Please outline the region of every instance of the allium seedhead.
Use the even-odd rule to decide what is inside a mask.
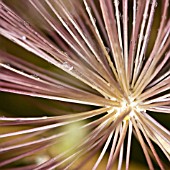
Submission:
[[[94,1],[90,0],[22,0],[13,2],[9,0],[0,0],[0,33],[2,42],[11,41],[3,44],[0,53],[0,91],[22,95],[30,96],[33,102],[32,106],[37,107],[43,112],[42,116],[35,116],[25,115],[21,117],[11,116],[0,116],[0,169],[32,170],[73,169],[96,169],[102,166],[102,161],[107,159],[105,169],[110,170],[116,165],[121,170],[125,161],[125,169],[129,169],[133,135],[139,141],[150,170],[156,166],[162,169],[166,169],[166,162],[170,160],[170,132],[150,115],[157,114],[170,114],[170,36],[169,0],[158,1],[154,0],[120,0],[98,0]],[[167,159],[165,162],[157,152],[155,146],[160,148]],[[94,157],[100,153],[98,157],[90,168],[85,165]],[[34,103],[36,97],[45,99]],[[14,44],[18,46],[13,48]]]

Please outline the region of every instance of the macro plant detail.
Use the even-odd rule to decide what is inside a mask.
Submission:
[[[70,110],[63,113],[48,107],[48,111],[55,113],[51,116],[42,116],[38,117],[26,115],[22,117],[0,116],[0,128],[5,130],[0,135],[0,169],[32,170],[73,169],[80,169],[95,155],[100,151],[99,155],[93,166],[93,170],[99,168],[104,157],[108,154],[106,169],[111,170],[117,161],[120,170],[125,159],[126,169],[130,169],[130,160],[132,144],[132,137],[136,138],[140,144],[147,162],[149,169],[154,169],[153,161],[162,169],[167,169],[166,165],[161,159],[155,148],[157,145],[169,162],[170,158],[170,132],[150,115],[151,111],[155,114],[170,114],[170,36],[169,0],[158,1],[154,0],[121,0],[98,0],[94,1],[88,0],[21,0],[18,6],[9,1],[0,0],[0,35],[26,51],[35,59],[43,60],[44,66],[25,57],[15,55],[7,50],[0,50],[0,92],[12,93],[51,100],[57,103],[62,103],[64,107],[75,108],[74,112]],[[90,110],[78,111],[81,106],[90,108]],[[153,24],[156,19],[158,28],[154,29]],[[157,20],[156,15],[157,10],[161,14]],[[76,142],[71,140],[77,133]],[[65,143],[65,139],[70,141],[62,148]],[[21,165],[16,163],[22,161]]]

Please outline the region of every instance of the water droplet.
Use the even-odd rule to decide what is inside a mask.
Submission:
[[[38,75],[35,74],[31,76],[34,78],[39,79]]]
[[[70,71],[73,70],[73,66],[72,66],[67,62],[65,62],[62,64],[64,68]]]
[[[29,26],[29,24],[25,21],[23,21],[23,25],[25,26]]]
[[[27,39],[26,36],[22,36],[22,40],[26,41],[25,40]]]
[[[106,51],[109,53],[110,52],[110,48],[109,47],[105,47]]]
[[[91,10],[91,8],[89,7],[87,7],[90,12]]]
[[[63,54],[67,57],[68,57],[68,55],[65,51]]]

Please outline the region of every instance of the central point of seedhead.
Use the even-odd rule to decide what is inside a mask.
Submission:
[[[115,115],[119,116],[123,114],[126,114],[126,112],[130,112],[128,114],[124,119],[125,120],[129,120],[131,116],[132,117],[134,116],[136,111],[139,112],[142,110],[140,109],[137,102],[135,101],[134,100],[134,99],[129,97],[128,100],[123,99],[123,100],[120,105],[120,106],[117,110],[117,114]]]
[[[133,108],[131,109],[136,108],[137,104],[132,98],[128,98],[130,99],[128,101],[124,100],[122,101],[121,106],[122,108],[126,109],[128,107]]]
[[[116,115],[115,113],[114,118],[125,114],[126,115],[124,119],[124,120],[128,120],[132,117],[136,115],[136,112],[146,111],[145,110],[141,108],[139,104],[134,98],[130,97],[128,97],[128,100],[124,99],[122,99],[122,100],[119,107],[115,108],[115,107],[112,108],[114,109],[108,112],[109,113],[113,113],[111,112],[116,111]],[[127,112],[127,116],[126,114]]]

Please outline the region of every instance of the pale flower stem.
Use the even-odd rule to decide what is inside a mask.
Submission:
[[[85,6],[91,21],[95,29],[97,35],[97,39],[103,51],[110,66],[116,78],[116,80],[118,80],[118,76],[114,66],[113,65],[112,61],[111,60],[109,54],[108,56],[108,52],[107,52],[102,40],[100,36],[99,32],[97,28],[93,17],[92,16],[91,11],[90,11],[86,1],[85,0],[83,1],[85,5]],[[120,92],[120,87],[117,86],[117,84],[113,78],[111,80],[111,85],[112,87],[112,83],[115,87],[113,88],[115,88],[119,91],[117,92]]]
[[[111,139],[113,135],[113,132],[111,132],[107,140],[101,153],[98,159],[92,169],[92,170],[96,170],[99,164],[104,156],[104,154],[105,154],[109,144],[110,144]]]
[[[87,140],[83,141],[83,143],[78,146],[74,146],[68,150],[63,153],[62,153],[51,160],[48,161],[41,165],[37,167],[36,166],[36,170],[38,170],[42,168],[44,168],[51,167],[54,163],[55,165],[54,164],[53,168],[56,167],[60,166],[62,164],[68,160],[72,158],[72,155],[69,156],[71,157],[65,158],[62,162],[58,162],[58,158],[59,159],[66,154],[70,153],[68,152],[73,152],[75,150],[73,158],[74,156],[79,155],[79,156],[84,154],[96,146],[97,146],[95,150],[97,151],[98,147],[101,147],[101,144],[103,144],[107,136],[103,138],[96,142],[92,145],[89,143],[89,139],[90,141],[93,139],[88,137]],[[76,148],[80,147],[81,148],[83,147],[81,146],[87,147],[87,151],[86,149],[84,150],[82,149],[78,151],[76,151]],[[94,134],[93,136],[92,134],[93,138],[95,138]],[[77,160],[76,159],[74,160],[73,161],[73,162]],[[68,166],[68,167],[72,165],[71,164],[69,165]],[[102,128],[104,128],[103,126]],[[90,146],[92,147],[89,147]]]
[[[3,66],[3,63],[9,63],[8,67],[10,65],[17,68],[19,70],[25,70],[29,75],[34,75],[38,78],[37,79],[39,78],[52,83],[55,85],[57,84],[61,84],[66,86],[69,87],[73,87],[75,83],[77,85],[78,85],[83,89],[87,89],[87,87],[79,81],[71,81],[69,82],[73,85],[69,85],[68,83],[63,83],[62,80],[65,81],[66,81],[66,77],[65,79],[64,77],[54,73],[50,71],[48,71],[37,66],[29,63],[25,61],[20,60],[22,59],[17,59],[12,56],[1,51],[0,52],[1,56],[0,59],[2,63],[1,63]],[[31,76],[33,77],[35,76]]]
[[[89,0],[89,4],[90,4],[94,12],[94,14],[100,26],[102,32],[104,36],[107,46],[110,48],[110,45],[108,37],[105,29],[104,24],[96,7],[94,3],[94,1]],[[113,64],[112,61],[111,64]]]
[[[153,166],[149,155],[144,142],[138,127],[137,126],[136,122],[135,122],[134,118],[131,118],[133,125],[137,134],[137,136],[139,140],[145,155],[148,165],[150,170],[154,170],[154,167]]]
[[[35,3],[35,1],[34,2],[30,0],[31,3],[33,3],[34,6],[35,6],[36,9],[40,12],[40,13],[47,20],[47,22],[49,22],[50,25],[54,28],[55,31],[58,32],[61,35],[58,31],[55,24],[55,25],[47,18],[48,15],[44,15],[44,13],[40,9],[38,9],[36,5],[37,5],[37,3],[36,4],[34,4]],[[91,87],[93,84],[90,83],[90,84],[87,82],[86,83],[89,84]],[[98,89],[101,93],[104,93],[101,90]],[[71,47],[72,46],[71,43],[69,43]],[[76,78],[77,76],[73,74]],[[81,79],[82,80],[82,78],[79,77],[79,79]],[[64,39],[64,36],[61,37]],[[104,95],[104,96],[107,96],[107,94]],[[97,88],[93,86],[93,88]],[[38,4],[39,6],[40,4]],[[65,26],[67,25],[65,24]],[[61,20],[61,17],[60,17]],[[42,7],[40,6],[42,8]],[[74,22],[73,22],[74,23]],[[84,37],[85,38],[85,37]],[[71,73],[71,72],[70,72]],[[84,81],[84,80],[83,80]]]
[[[127,73],[128,69],[128,0],[123,0],[123,29],[124,45],[124,57],[125,67],[126,73],[126,77],[129,77],[127,76],[128,72]],[[129,82],[128,85],[129,87]]]
[[[30,140],[32,138],[36,136],[38,136],[42,134],[44,132],[42,131],[43,132],[39,132],[28,134],[29,135],[20,136],[20,138],[11,139],[10,141],[6,141],[5,143],[0,144],[1,149],[2,148],[6,148],[6,147],[14,145],[20,143],[18,142],[22,142],[28,139]]]
[[[162,135],[166,132],[161,133],[163,132],[161,132],[159,131],[161,130],[156,127],[151,127],[156,124],[157,126],[161,126],[160,125],[159,123],[155,121],[150,118],[150,122],[147,121],[145,124],[146,119],[142,118],[140,114],[138,113],[137,112],[138,116],[139,118],[140,116],[140,121],[143,125],[147,131],[146,131],[149,138],[150,138],[158,145],[165,155],[170,162],[169,150],[169,146],[168,139],[169,137],[164,136],[167,134]],[[149,118],[149,115],[147,115],[147,118]]]
[[[165,22],[167,18],[168,8],[169,4],[169,0],[164,0],[166,1],[162,1],[162,7],[163,5],[162,9],[162,13],[160,25],[156,39],[153,49],[151,55],[149,56],[150,58],[152,56],[153,58],[152,53],[154,53],[155,50],[158,46],[161,40],[162,32],[165,25]]]
[[[140,31],[139,36],[139,40],[137,48],[137,53],[135,59],[135,64],[133,72],[134,72],[133,79],[132,78],[132,83],[131,87],[133,88],[138,74],[137,69],[137,67],[140,61],[139,60],[139,55],[141,47],[141,46],[143,39],[143,35],[145,26],[148,16],[148,12],[149,8],[150,0],[148,0],[146,1],[145,10],[143,16],[143,20],[142,22]]]
[[[165,22],[167,17],[168,6],[169,4],[169,0],[165,0],[165,4],[164,2],[163,6],[164,4],[163,8],[162,17],[158,33],[156,39],[153,49],[142,71],[139,78],[138,77],[138,82],[141,82],[142,79],[149,67],[151,62],[152,62],[153,59],[156,54],[157,53],[154,53],[158,51],[155,49],[159,48],[159,46],[162,40],[162,33],[165,26]]]
[[[133,126],[132,128],[132,123],[129,119],[129,124],[128,137],[127,149],[126,156],[126,170],[130,169],[129,168],[130,152],[131,148],[131,144],[132,132]]]
[[[71,18],[71,16],[67,10],[66,12],[66,8],[63,8],[64,13],[66,14],[68,18],[74,26],[81,36],[88,46],[95,56],[98,61],[101,62],[99,55],[98,55],[93,47],[85,36],[85,34],[81,31],[80,26],[79,28],[75,21]],[[60,2],[62,5],[64,4],[60,1]],[[103,76],[103,72],[101,75]],[[93,63],[95,63],[94,60]],[[101,65],[103,65],[102,62]]]
[[[107,60],[108,61],[111,68],[117,80],[118,80],[118,76],[115,68],[111,60],[109,54],[108,56],[108,51],[107,53],[105,46],[104,48],[104,44],[101,37],[100,36],[99,32],[95,23],[94,18],[93,18],[88,6],[86,0],[82,1],[84,2],[85,6],[91,21],[94,27],[99,40],[99,42],[101,45],[102,50],[103,50]],[[92,3],[93,3],[93,1],[89,1]]]
[[[121,15],[120,17],[119,6],[119,1],[118,0],[114,0],[115,10],[116,17],[116,21],[118,32],[118,37],[121,50],[123,50],[122,39],[121,27],[120,23],[120,19]],[[123,58],[123,53],[122,56]]]
[[[148,84],[151,76],[155,67],[155,66],[158,62],[165,51],[165,50],[169,44],[170,42],[170,38],[167,38],[166,44],[165,42],[163,49],[160,51],[161,52],[157,54],[151,64],[150,67],[147,72],[148,75],[142,79],[142,82],[141,80],[139,84],[139,78],[136,84],[135,85],[134,89],[137,90],[141,88],[141,89],[145,88]],[[170,29],[169,32],[170,34]]]
[[[145,3],[141,2],[143,1],[138,1],[138,3],[134,0],[133,3],[133,19],[132,24],[133,28],[132,29],[132,33],[131,37],[129,50],[128,65],[128,74],[129,82],[131,82],[133,77],[134,71],[133,73],[134,68],[135,58],[135,53],[138,39],[138,35],[140,27],[140,23],[142,22],[142,15],[145,7]]]
[[[54,135],[49,137],[36,140],[34,140],[30,142],[26,142],[22,144],[13,145],[11,146],[5,147],[1,149],[0,148],[0,153],[6,152],[10,150],[19,149],[17,148],[31,147],[29,146],[39,144],[47,142],[52,142],[52,140],[56,139],[63,136],[64,135],[68,134],[66,133],[59,133],[61,134]],[[57,142],[56,140],[55,142]]]
[[[95,69],[97,68],[95,67],[97,63],[95,59],[94,60],[90,53],[90,52],[84,45],[82,40],[84,40],[80,37],[84,38],[84,36],[82,37],[83,33],[79,31],[79,33],[81,36],[81,37],[78,35],[79,34],[74,31],[71,30],[74,28],[74,29],[79,30],[81,29],[76,25],[78,25],[71,16],[68,11],[66,11],[65,7],[61,7],[63,6],[59,3],[58,4],[61,8],[63,12],[63,13],[73,25],[70,25],[69,23],[68,25],[64,19],[64,17],[62,17],[48,0],[46,0],[46,2],[51,9],[60,21],[70,34],[73,38],[80,46],[86,54],[86,57],[84,56],[80,53],[79,54],[84,60],[88,62],[88,64],[90,64],[96,71],[100,71]],[[77,47],[77,52],[79,51]],[[87,39],[88,43],[91,43],[88,41]],[[72,29],[72,26],[74,27]],[[93,62],[93,66],[92,64]]]
[[[52,61],[50,61],[51,59],[48,59],[48,57],[45,57],[45,58],[43,57],[46,60],[57,66],[58,64],[55,64],[56,63],[55,60]],[[45,56],[45,53],[44,54],[42,54],[42,56]],[[40,56],[40,54],[37,54],[38,55]],[[15,41],[18,41],[18,40],[15,40]],[[77,76],[74,76],[77,77]],[[38,51],[38,50],[37,51]],[[36,54],[36,53],[35,53]],[[60,67],[60,66],[59,66]],[[80,77],[79,78],[80,78]],[[87,83],[88,84],[88,83]],[[91,85],[92,85],[92,84]]]
[[[93,110],[85,112],[82,112],[74,114],[65,115],[49,117],[41,117],[27,118],[19,117],[15,118],[5,117],[0,117],[0,121],[5,121],[1,124],[4,126],[9,125],[37,125],[42,123],[57,122],[62,121],[70,123],[72,123],[73,120],[75,122],[85,120],[89,118],[91,118],[110,111],[110,108],[101,108],[99,109]],[[111,115],[116,113],[112,111],[110,115]],[[101,117],[103,118],[105,117]],[[101,119],[103,120],[105,119]]]
[[[116,23],[115,19],[113,15],[113,11],[112,7],[107,4],[102,0],[100,0],[100,4],[103,15],[104,20],[105,24],[109,39],[111,46],[112,51],[115,63],[118,73],[120,82],[118,83],[122,84],[122,87],[125,93],[128,94],[127,84],[127,80],[124,69],[124,65],[122,57],[118,57],[122,55],[119,45],[118,39],[117,35],[116,37],[113,37],[118,34],[116,32],[115,35],[113,30],[117,31],[116,30]],[[115,28],[111,28],[111,24],[113,27]],[[108,3],[111,3],[109,0]],[[106,12],[109,11],[109,13]],[[107,19],[110,18],[109,20]],[[108,7],[106,6],[108,5]]]
[[[153,128],[152,125],[157,125],[159,128],[161,125],[160,124],[149,117],[149,115],[145,114],[146,116],[147,117],[145,118],[141,116],[140,113],[136,112],[139,119],[142,125],[145,126],[145,127],[148,137],[152,139],[161,149],[168,159],[170,162],[170,157],[168,153],[168,151],[169,145],[165,143],[166,138],[165,137],[161,135],[161,136],[159,139],[159,134],[163,133],[158,131],[160,130],[156,127]],[[164,129],[165,131],[163,132],[168,134],[170,132],[166,132],[166,131],[162,126],[162,131]],[[150,122],[146,121],[146,118],[150,118],[148,119],[151,121],[148,121]]]
[[[89,61],[89,64],[96,63],[96,59],[95,61],[91,56],[90,51],[89,52],[81,42],[80,44],[81,40],[78,36],[78,34],[76,37],[76,33],[72,31],[68,24],[67,24],[61,16],[52,5],[48,0],[46,0],[47,3],[52,10],[61,22],[66,29],[67,29],[70,34],[74,39],[81,47],[84,50],[91,61],[90,63]],[[58,1],[57,4],[61,8],[63,12],[71,23],[72,23],[74,27],[78,32],[81,36],[84,41],[85,39],[85,41],[89,47],[93,48],[90,44],[89,42],[81,30],[78,25],[71,16],[68,11],[67,12],[65,7],[64,9],[64,5],[63,7]],[[96,69],[95,64],[94,66],[92,65],[93,68]],[[86,60],[86,59],[83,55],[82,57]],[[94,52],[94,48],[92,51]],[[95,52],[95,56],[97,55]]]
[[[162,102],[158,102],[151,104],[146,104],[141,106],[145,109],[146,109],[150,107],[162,106],[166,105],[165,106],[167,105],[168,107],[170,105],[170,101],[164,101]],[[169,88],[168,87],[168,89],[169,89]]]
[[[152,97],[163,92],[167,91],[169,89],[170,83],[169,85],[167,80],[164,84],[161,85],[163,86],[158,86],[158,87],[153,89],[152,91],[148,91],[148,93],[141,97],[139,97],[139,101],[137,102],[139,102],[146,99],[150,97]],[[148,99],[147,102],[149,101]],[[156,91],[153,91],[154,90]],[[153,99],[152,100],[153,102]]]
[[[168,46],[168,45],[170,42],[170,38],[169,38],[166,43],[165,45],[159,54],[156,56],[155,57],[153,61],[150,66],[149,70],[147,72],[146,76],[144,77],[140,83],[138,81],[135,85],[134,90],[136,91],[133,93],[133,97],[135,98],[139,95],[141,94],[144,89],[148,84],[149,77],[151,76],[155,67],[155,66],[158,62],[160,58],[163,54]],[[136,84],[138,83],[139,83],[140,84]]]
[[[155,86],[147,90],[145,91],[147,92],[145,92],[138,96],[140,97],[138,97],[141,101],[141,97],[143,101],[144,99],[143,97],[147,98],[146,97],[146,96],[152,93],[152,91],[153,93],[155,89],[159,89],[160,87],[165,85],[165,83],[169,78],[170,76],[168,76],[170,72],[170,69],[169,72],[164,73],[166,74],[163,74],[164,81],[163,79],[160,83],[155,84],[154,82]],[[170,51],[165,57],[158,67],[157,68],[153,74],[150,79],[150,81],[155,77],[158,72],[159,70],[160,72],[160,70],[168,60],[170,56]],[[149,99],[149,96],[148,97]]]
[[[108,165],[106,169],[109,170],[110,170],[110,169],[114,163],[118,155],[124,140],[127,130],[128,124],[126,120],[123,124],[123,127],[122,132],[120,136],[115,150],[112,156],[110,164]]]
[[[124,147],[124,141],[121,146],[118,160],[118,168],[116,169],[121,170],[122,168],[123,159]],[[122,124],[120,130],[119,134],[121,135],[122,131]]]
[[[170,77],[170,76],[168,77],[163,80],[161,80],[163,81],[159,83],[153,87],[147,90],[143,93],[140,95],[139,94],[138,100],[139,98],[138,102],[139,102],[148,98],[155,95],[167,90],[166,88],[167,88],[169,83]]]
[[[155,1],[157,0],[153,0],[152,3],[152,4],[149,17],[148,22],[145,33],[143,40],[144,38],[143,43],[141,49],[141,51],[139,55],[139,61],[137,65],[137,70],[136,68],[137,76],[138,76],[142,66],[143,61],[145,56],[146,50],[146,48],[148,44],[149,38],[151,31],[151,29],[154,17],[155,7],[157,2]]]
[[[137,7],[136,0],[133,0],[133,14],[132,27],[133,25],[132,32],[132,37],[136,36],[135,35],[135,31],[136,19],[136,9]]]
[[[93,144],[94,150],[89,154],[87,158],[85,158],[85,160],[79,164],[76,168],[76,170],[80,169],[93,155],[97,153],[97,150],[101,147],[102,147],[103,144],[105,140],[104,136],[103,138]],[[91,149],[93,148],[91,147],[89,148],[88,146],[87,151]],[[82,155],[84,154],[83,152]],[[85,152],[86,154],[86,151]]]
[[[108,129],[109,131],[106,132],[106,135],[102,138],[101,142],[99,143],[99,144],[97,144],[97,148],[95,148],[95,150],[93,151],[87,159],[87,160],[83,161],[86,162],[88,159],[90,159],[90,157],[92,157],[93,154],[96,152],[96,149],[98,149],[98,147],[101,147],[101,144],[100,143],[102,142],[103,145],[105,141],[109,136],[110,133],[112,133],[112,130],[115,128],[114,126],[113,127],[111,127]],[[86,146],[89,147],[89,144]],[[78,166],[80,168],[81,166]],[[104,128],[102,127],[102,129]],[[118,131],[119,131],[119,128]],[[96,143],[95,144],[96,145]],[[107,120],[108,121],[108,120]],[[96,133],[95,133],[96,134]],[[93,137],[94,137],[94,136]],[[103,141],[103,142],[102,141]],[[106,146],[106,145],[105,145]],[[94,151],[95,151],[95,152]],[[84,164],[84,163],[83,163]]]
[[[109,167],[111,167],[112,157],[114,153],[116,145],[116,143],[117,141],[120,128],[120,124],[116,129],[113,140],[110,153],[107,165],[106,169],[109,170]]]
[[[150,116],[146,113],[145,112],[142,114],[141,114],[138,112],[136,112],[138,116],[139,117],[143,120],[143,124],[146,124],[151,131],[152,128],[152,130],[160,136],[161,136],[162,140],[164,140],[168,142],[169,144],[168,138],[169,140],[170,133],[167,129],[163,127],[160,123],[155,120]]]
[[[5,88],[1,88],[0,86],[0,91],[8,92],[17,94],[30,96],[35,97],[39,97],[41,98],[54,100],[68,102],[76,103],[87,104],[91,105],[100,106],[107,104],[106,103],[104,104],[105,103],[101,104],[103,105],[94,103],[88,102],[82,102],[77,100],[71,99],[67,99],[65,98],[52,96],[48,95],[40,94],[29,92],[21,91],[10,89],[8,88],[10,87]],[[3,84],[1,83],[0,83],[1,85]]]
[[[148,110],[154,112],[165,113],[170,114],[170,107],[169,106],[165,106],[163,107],[154,107],[148,108]]]
[[[92,46],[89,42],[87,38],[85,37],[84,33],[83,33],[78,25],[74,20],[67,9],[65,8],[63,2],[61,1],[57,2],[56,2],[61,8],[62,9],[64,13],[76,29],[81,36],[82,38],[86,43],[91,51],[92,51],[96,58],[98,58],[98,54],[97,56],[96,52]]]
[[[36,170],[39,170],[43,168],[49,169],[46,167],[50,167],[50,169],[53,165],[54,166],[58,167],[59,166],[73,157],[80,154],[82,150],[76,151],[76,148],[79,146],[75,146],[75,145],[73,146],[67,150],[59,154],[52,159],[50,159],[43,163],[35,167]],[[71,154],[70,156],[70,152],[73,152],[74,150],[74,155]],[[91,146],[90,149],[94,147],[95,146]],[[63,161],[60,161],[60,159],[62,159],[63,157]]]
[[[146,139],[149,145],[149,147],[150,147],[155,158],[158,163],[158,165],[159,165],[161,170],[165,170],[164,169],[163,165],[160,159],[159,158],[159,157],[156,152],[154,147],[151,142],[149,138],[148,138],[146,133],[144,127],[142,127],[142,123],[141,125],[138,121],[138,123],[140,126],[140,128]]]
[[[0,137],[1,138],[9,137],[18,135],[23,134],[38,132],[39,132],[43,131],[43,128],[45,132],[47,130],[51,130],[49,129],[61,126],[75,122],[76,122],[76,120],[74,120],[73,118],[73,121],[67,121],[63,123],[56,123],[49,125],[47,125],[30,129],[22,130],[15,132],[11,133],[13,132],[5,134],[1,134]],[[102,129],[107,124],[104,124],[104,126],[101,124],[101,128],[100,129],[96,129],[99,133]],[[97,131],[95,135],[93,135],[93,138],[96,137],[94,136],[98,134]],[[80,128],[84,128],[88,126],[86,125],[87,126],[83,126]],[[79,121],[82,119],[78,119],[77,121]],[[65,135],[63,134],[65,133],[61,134],[59,136],[61,135]],[[57,138],[58,136],[58,135],[56,136]],[[53,136],[55,137],[55,135]]]
[[[170,19],[167,24],[167,26],[166,24],[162,34],[162,42],[161,40],[160,45],[158,51],[159,53],[163,48],[165,43],[169,37],[170,32],[169,27],[170,29]]]
[[[79,151],[72,154],[70,154],[72,155],[67,157],[61,161],[52,163],[49,165],[45,167],[42,168],[50,170],[51,170],[55,169],[64,163],[68,161],[70,161],[74,160],[76,156],[78,156],[81,152],[81,150]],[[40,170],[41,168],[35,168],[35,170]]]
[[[35,150],[28,151],[21,154],[15,157],[13,157],[4,161],[0,162],[0,167],[4,166],[16,161],[28,156],[35,154],[35,153],[40,151],[48,147],[48,144],[44,146],[40,146],[36,148],[33,149]]]
[[[152,87],[163,80],[170,75],[170,70],[168,70],[168,71],[158,78],[156,79],[151,83],[146,87],[148,88]]]

